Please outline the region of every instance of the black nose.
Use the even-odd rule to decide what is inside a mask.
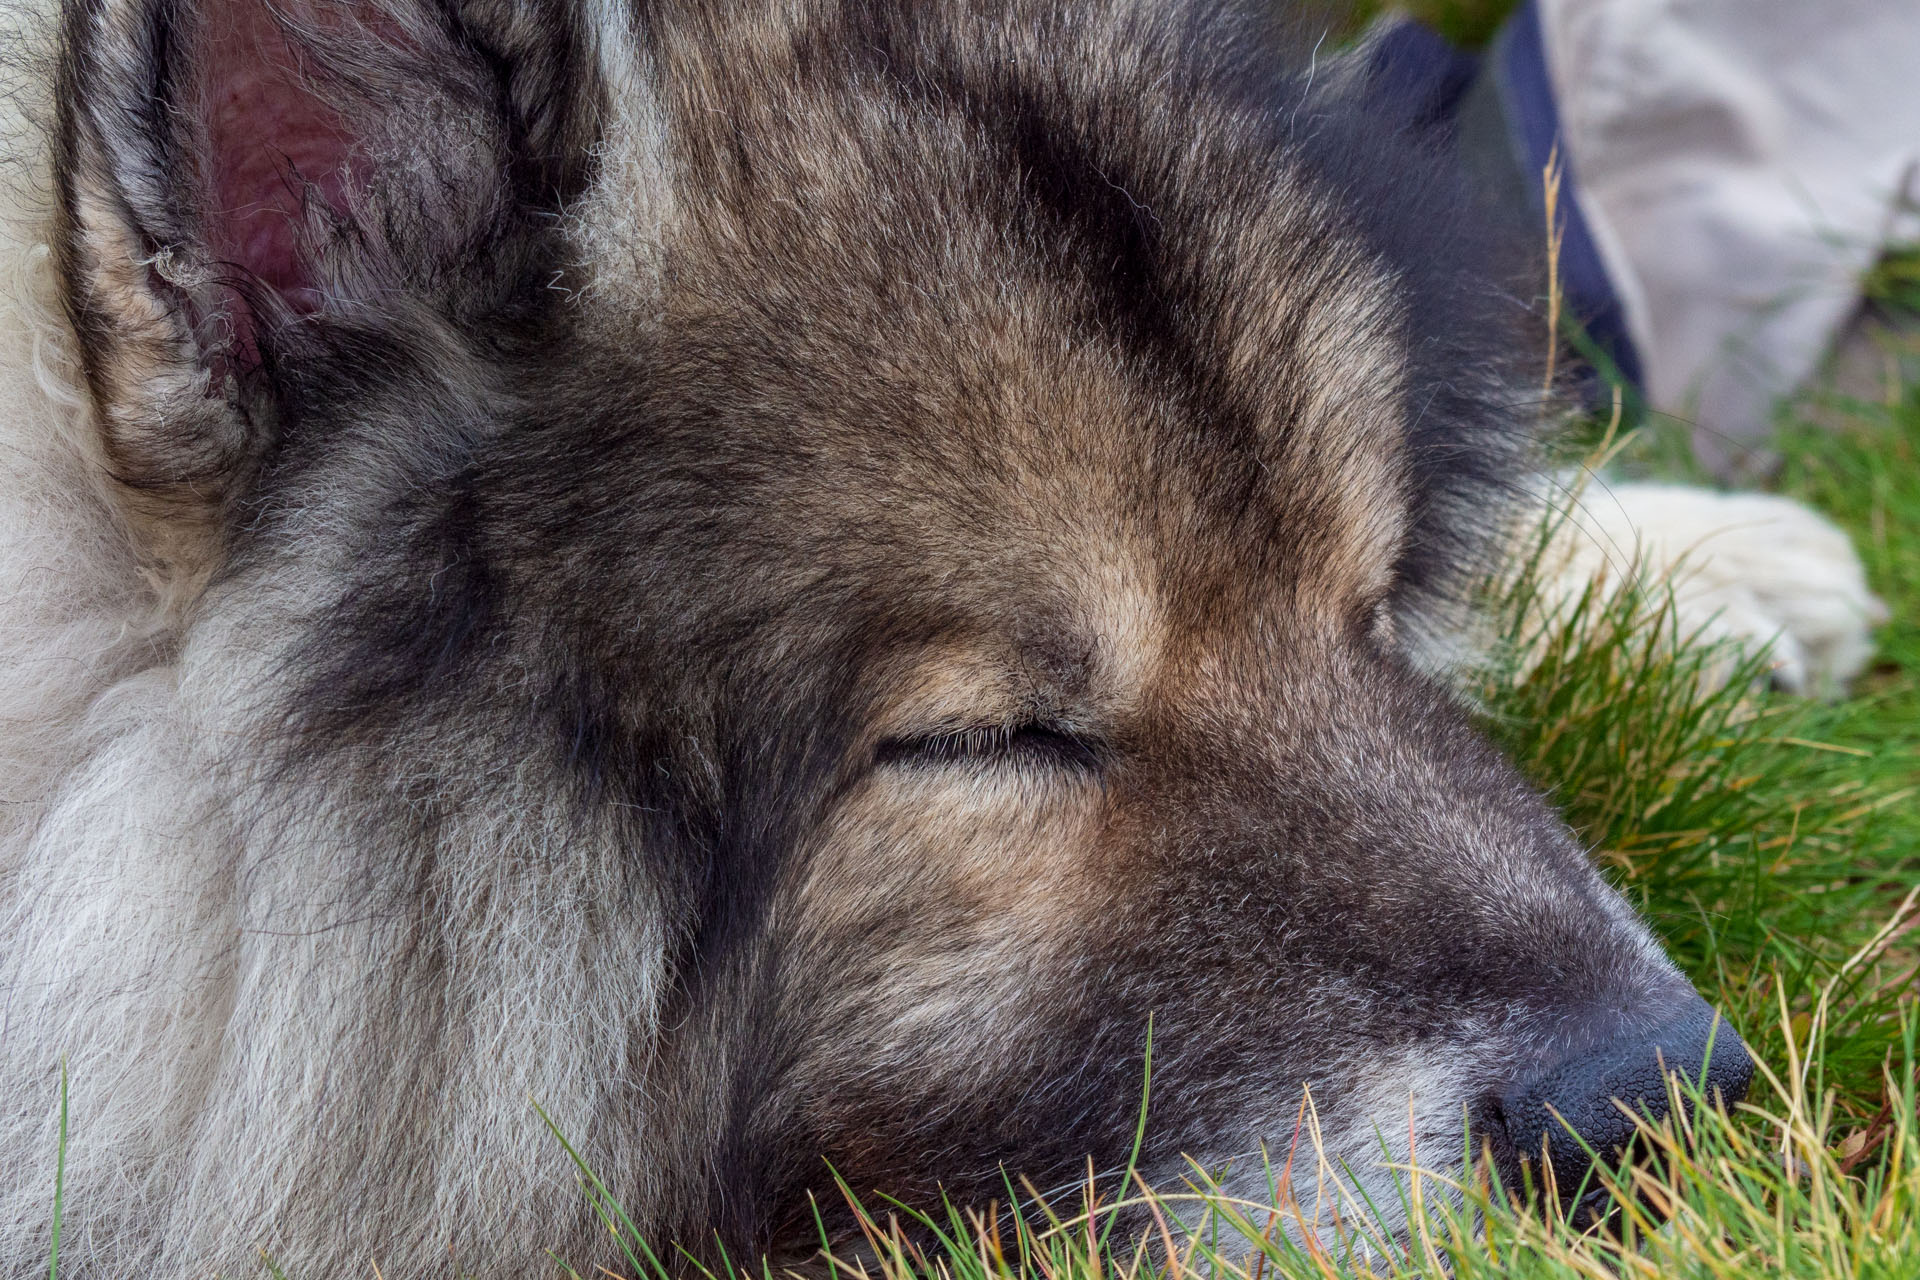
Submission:
[[[1740,1037],[1700,997],[1691,995],[1680,1012],[1648,1033],[1617,1035],[1596,1042],[1514,1087],[1502,1100],[1502,1120],[1518,1157],[1537,1166],[1544,1150],[1552,1163],[1554,1181],[1563,1197],[1571,1199],[1589,1173],[1588,1147],[1604,1160],[1619,1157],[1636,1128],[1622,1105],[1657,1122],[1670,1111],[1666,1073],[1679,1073],[1689,1085],[1703,1085],[1703,1096],[1711,1102],[1718,1094],[1728,1106],[1744,1097],[1752,1075],[1752,1061]]]

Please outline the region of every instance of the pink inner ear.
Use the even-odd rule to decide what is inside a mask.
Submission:
[[[303,200],[320,198],[338,214],[347,211],[345,195],[353,144],[344,116],[308,88],[284,33],[268,15],[269,6],[247,0],[215,0],[203,7],[197,48],[198,94],[209,152],[205,195],[206,229],[213,253],[275,289],[296,312],[315,311],[320,302],[315,273],[303,250],[298,230]],[[251,333],[237,334],[244,348],[252,348]]]

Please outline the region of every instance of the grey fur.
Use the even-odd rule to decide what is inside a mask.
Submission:
[[[29,482],[84,518],[31,538],[32,503],[7,507],[11,582],[60,566],[91,587],[66,624],[46,597],[15,630],[36,659],[72,658],[8,714],[33,720],[38,764],[11,764],[19,815],[1,847],[0,1274],[42,1266],[58,1064],[74,1081],[63,1269],[73,1276],[247,1274],[264,1248],[291,1277],[530,1274],[550,1248],[585,1269],[609,1248],[531,1103],[541,1103],[655,1240],[798,1257],[828,1171],[904,1196],[995,1194],[1002,1165],[1043,1185],[1125,1154],[1151,1013],[1156,1059],[1151,1171],[1286,1139],[1309,1082],[1330,1148],[1366,1165],[1379,1124],[1442,1140],[1606,1010],[1624,1026],[1656,1023],[1687,985],[1558,821],[1410,656],[1414,640],[1458,623],[1461,589],[1490,563],[1528,450],[1531,393],[1503,365],[1525,328],[1437,165],[1355,74],[1292,73],[1271,24],[1233,6],[1087,0],[874,4],[419,2],[261,8],[246,0],[82,0],[64,16],[55,157],[57,286],[92,400]],[[31,444],[50,409],[6,428]]]

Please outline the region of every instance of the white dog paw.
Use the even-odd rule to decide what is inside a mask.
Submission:
[[[1557,537],[1565,552],[1558,575],[1560,592],[1572,594],[1594,580],[1617,579],[1636,562],[1641,573],[1670,582],[1680,635],[1732,641],[1753,651],[1767,645],[1775,683],[1795,693],[1834,697],[1865,668],[1873,653],[1872,629],[1889,618],[1887,608],[1868,588],[1861,562],[1846,534],[1809,508],[1783,497],[1750,493],[1723,494],[1692,487],[1652,484],[1609,484],[1596,480],[1584,486],[1576,513]]]

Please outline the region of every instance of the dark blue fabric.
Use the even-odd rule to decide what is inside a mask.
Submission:
[[[1380,100],[1396,114],[1417,126],[1449,129],[1457,108],[1480,71],[1480,59],[1459,49],[1431,28],[1410,19],[1394,22],[1377,36],[1370,46],[1369,80]]]
[[[1536,0],[1529,0],[1512,15],[1495,44],[1492,57],[1495,81],[1518,163],[1533,179],[1528,185],[1539,213],[1544,217],[1545,201],[1542,177],[1560,135],[1560,122],[1547,64]],[[1570,313],[1599,350],[1634,389],[1643,389],[1640,359],[1634,347],[1623,308],[1609,278],[1580,207],[1577,175],[1563,148],[1559,157],[1563,173],[1559,205],[1564,231],[1558,272]]]
[[[1407,125],[1429,133],[1441,147],[1454,141],[1456,114],[1481,75],[1489,77],[1507,133],[1506,146],[1513,169],[1532,204],[1534,227],[1542,226],[1545,209],[1543,175],[1560,135],[1560,122],[1548,69],[1536,0],[1528,0],[1507,20],[1485,60],[1457,48],[1434,30],[1410,18],[1389,19],[1375,30],[1368,44],[1368,79],[1379,108]],[[1610,394],[1603,376],[1614,375],[1636,392],[1643,390],[1640,361],[1622,308],[1579,205],[1577,172],[1562,151],[1559,211],[1563,233],[1558,271],[1574,339],[1599,370],[1589,393],[1599,403]]]

